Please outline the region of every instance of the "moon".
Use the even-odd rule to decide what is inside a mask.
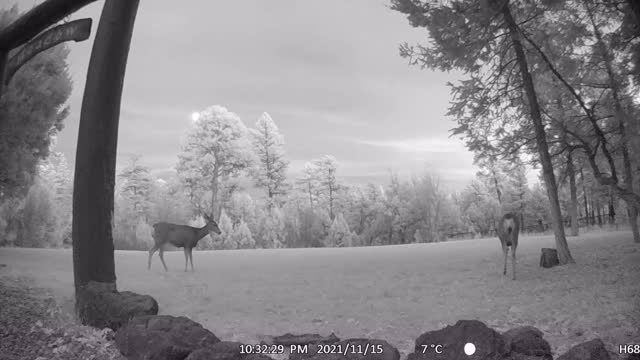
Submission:
[[[192,112],[191,117],[192,121],[198,121],[198,120],[200,117],[200,113],[198,112]]]

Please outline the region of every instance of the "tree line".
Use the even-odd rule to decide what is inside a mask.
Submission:
[[[428,173],[404,179],[390,172],[387,184],[347,185],[341,180],[339,160],[329,154],[308,161],[297,178],[289,179],[284,139],[273,119],[265,112],[250,129],[238,116],[222,106],[212,106],[204,111],[185,133],[181,154],[177,155],[176,175],[165,179],[156,178],[139,155],[131,155],[118,173],[115,192],[114,243],[116,249],[146,250],[152,246],[152,223],[163,221],[202,226],[204,214],[216,214],[222,234],[203,239],[197,246],[201,249],[231,249],[305,247],[346,247],[446,241],[450,238],[495,236],[494,231],[503,211],[515,211],[521,215],[524,231],[535,232],[551,221],[548,198],[543,184],[528,185],[524,162],[478,159],[481,170],[463,191],[449,192],[442,188],[438,175]],[[70,246],[72,174],[62,153],[54,152],[37,166],[35,180],[12,214],[4,217],[3,240],[5,245],[36,247]],[[580,216],[620,212],[626,219],[625,209],[611,190],[599,184],[590,173],[580,168]],[[567,177],[560,177],[560,203],[564,214],[572,205]]]
[[[456,124],[451,134],[463,139],[481,170],[469,186],[459,193],[444,193],[436,172],[402,180],[392,173],[387,183],[348,187],[339,179],[339,160],[328,154],[308,162],[298,179],[289,179],[283,139],[271,117],[264,113],[251,129],[235,114],[220,105],[205,109],[187,132],[175,169],[176,177],[164,180],[155,179],[137,156],[118,174],[114,241],[117,248],[147,248],[151,223],[162,220],[197,225],[206,211],[218,219],[224,234],[201,243],[203,248],[350,246],[442,241],[452,234],[471,233],[489,236],[501,211],[517,211],[522,217],[524,228],[534,229],[539,222],[551,222],[562,264],[573,261],[567,245],[564,223],[571,224],[570,235],[578,235],[578,219],[606,213],[628,222],[638,243],[637,211],[640,204],[638,155],[640,148],[637,99],[640,59],[640,20],[631,1],[507,1],[503,0],[423,2],[414,0],[392,0],[392,9],[406,14],[411,25],[427,29],[432,43],[400,46],[400,54],[417,66],[462,73],[464,80],[451,84],[452,100],[448,114]],[[65,106],[72,86],[66,66],[67,47],[60,45],[37,56],[17,73],[0,104],[0,115],[5,119],[0,130],[0,243],[22,246],[63,246],[69,243],[71,177],[63,155],[53,152],[54,139],[69,111]],[[525,166],[542,168],[541,184],[526,184]],[[17,16],[16,7],[0,13],[0,27]],[[249,195],[240,179],[250,179],[263,195]]]

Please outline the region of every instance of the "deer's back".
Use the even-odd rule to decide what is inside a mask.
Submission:
[[[169,243],[177,247],[183,247],[187,244],[193,241],[196,234],[195,228],[185,225],[181,225],[162,222],[153,225],[154,231],[153,237],[156,242],[164,244]]]

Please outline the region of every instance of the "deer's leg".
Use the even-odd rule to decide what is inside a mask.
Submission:
[[[507,269],[507,261],[509,248],[507,246],[503,246],[504,262],[504,263],[503,275],[506,275]]]
[[[192,271],[193,272],[194,272],[193,259],[192,250],[194,249],[190,248],[189,251],[189,257],[191,265]]]
[[[150,269],[153,255],[158,249],[157,245],[154,244],[154,245],[149,251],[148,265],[148,269]]]
[[[164,250],[161,246],[160,248],[159,251],[159,256],[163,265],[165,269],[165,271],[168,271],[168,269],[165,262],[163,256]]]
[[[512,254],[512,279],[515,280],[516,280],[516,247],[514,246],[513,245],[511,250]]]
[[[188,261],[189,257],[189,250],[186,246],[184,249],[185,261],[185,267],[184,271],[187,272]]]

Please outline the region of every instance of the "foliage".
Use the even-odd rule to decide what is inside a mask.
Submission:
[[[11,197],[23,197],[34,182],[39,162],[49,156],[52,137],[63,129],[63,123],[70,111],[66,104],[72,89],[72,82],[67,68],[68,46],[59,45],[38,54],[18,70],[7,87],[0,102],[0,203]],[[17,6],[5,10],[0,8],[0,30],[19,16]]]
[[[221,211],[220,220],[218,221],[219,229],[221,230],[221,234],[216,236],[221,239],[222,244],[222,248],[227,249],[234,249],[238,247],[238,244],[234,240],[232,236],[233,234],[233,225],[231,219],[227,216],[225,211]]]
[[[238,226],[236,226],[232,234],[233,243],[236,244],[237,248],[242,249],[250,249],[255,248],[256,243],[250,230],[245,222],[241,221]]]
[[[288,163],[284,158],[284,138],[279,132],[278,128],[270,116],[265,112],[260,116],[255,125],[255,129],[250,129],[253,148],[257,157],[257,166],[254,167],[252,173],[257,186],[265,189],[269,200],[272,201],[285,194],[286,188],[286,174]]]
[[[187,189],[193,206],[199,210],[207,209],[214,217],[218,216],[220,208],[218,200],[221,182],[238,175],[252,164],[254,160],[254,155],[248,135],[248,130],[240,118],[234,113],[221,106],[216,105],[208,108],[201,112],[198,120],[193,122],[192,126],[186,133],[176,169],[180,178]],[[211,201],[208,205],[203,201],[207,192]]]
[[[141,164],[141,155],[131,155],[128,159],[128,163],[118,175],[116,185],[114,211],[114,245],[116,249],[128,249],[147,250],[152,246],[151,227],[150,223],[153,205],[151,201],[154,190],[154,180],[150,173],[149,169]]]
[[[134,215],[132,220],[135,221],[149,213],[150,207],[149,201],[152,188],[152,179],[148,168],[140,164],[140,155],[132,155],[129,159],[129,164],[118,174],[119,184],[119,192],[125,203],[130,207],[129,211]]]
[[[25,247],[59,247],[63,242],[57,243],[56,240],[62,240],[49,237],[56,227],[56,219],[52,201],[52,195],[50,190],[40,182],[36,182],[29,190],[25,199],[21,213],[18,236],[15,245]]]
[[[284,247],[286,239],[285,226],[285,220],[281,209],[273,207],[263,217],[260,229],[259,245],[264,248],[280,248]]]
[[[312,161],[310,169],[311,173],[315,178],[315,182],[317,185],[317,194],[321,202],[326,203],[330,218],[334,219],[334,203],[337,195],[337,191],[341,189],[341,186],[338,182],[336,175],[338,164],[336,158],[331,155],[324,155],[321,157]]]
[[[324,242],[326,247],[349,247],[353,246],[356,235],[351,232],[347,223],[344,218],[343,214],[339,213],[335,218],[329,230],[329,232]]]

